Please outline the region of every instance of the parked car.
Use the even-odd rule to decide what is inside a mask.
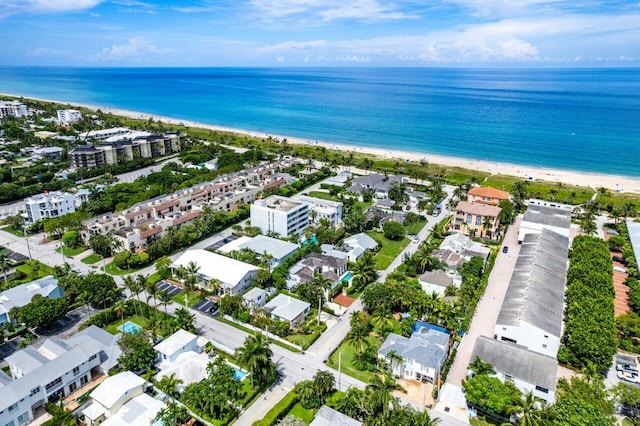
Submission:
[[[620,256],[618,256],[614,255],[613,257],[612,255],[612,260],[616,262],[623,263],[623,258]]]
[[[638,374],[633,373],[626,371],[617,371],[617,376],[619,379],[633,383],[639,383],[640,381]]]
[[[502,250],[503,253],[508,253],[508,246],[504,246]]]
[[[415,243],[419,243],[420,241],[420,240],[419,236],[414,236],[413,238],[413,242]]]

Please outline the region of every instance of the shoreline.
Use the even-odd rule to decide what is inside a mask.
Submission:
[[[501,175],[518,177],[524,179],[531,177],[535,180],[541,180],[594,188],[603,187],[615,192],[640,193],[640,178],[548,168],[539,166],[532,166],[475,159],[455,157],[443,155],[394,150],[388,150],[380,148],[354,146],[326,141],[313,141],[302,138],[268,133],[254,132],[246,130],[179,119],[141,112],[95,105],[38,98],[22,96],[23,98],[46,102],[68,104],[74,105],[95,111],[100,110],[106,113],[123,116],[128,118],[159,121],[169,124],[203,128],[209,130],[230,132],[248,135],[252,137],[265,138],[269,137],[287,140],[289,144],[323,146],[328,149],[372,155],[387,159],[396,159],[400,161],[410,160],[416,162],[425,159],[431,164],[462,168],[490,173],[494,175]],[[20,97],[13,94],[0,93],[1,96]]]

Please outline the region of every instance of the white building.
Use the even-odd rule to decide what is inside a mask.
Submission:
[[[74,392],[92,380],[92,370],[100,366],[100,357],[101,347],[79,344],[74,346],[57,338],[48,338],[37,351],[32,345],[5,358],[9,366],[12,377],[0,370],[0,425],[23,425],[34,420],[36,413],[48,402],[55,401]]]
[[[0,101],[0,118],[10,116],[18,118],[28,115],[28,111],[26,106],[20,102],[16,101]]]
[[[444,296],[446,288],[454,284],[454,279],[443,271],[439,269],[431,271],[428,271],[423,274],[419,276],[418,280],[424,291],[429,294],[435,293],[439,295]]]
[[[74,123],[82,119],[82,115],[80,111],[72,109],[67,109],[63,110],[57,110],[57,122],[67,124]]]
[[[22,284],[8,289],[0,293],[0,326],[10,321],[9,312],[14,308],[21,308],[29,304],[32,298],[36,295],[51,299],[60,298],[64,295],[62,288],[58,286],[58,280],[52,276],[47,276],[28,283]]]
[[[251,225],[260,228],[263,233],[268,234],[273,233],[285,238],[295,235],[301,236],[309,224],[310,209],[308,203],[274,195],[261,200],[256,200],[251,206]]]
[[[378,247],[378,243],[372,238],[368,235],[364,233],[359,233],[344,239],[342,250],[346,252],[348,256],[349,261],[355,262],[367,251],[373,251]]]
[[[293,326],[303,321],[310,310],[310,304],[287,295],[283,294],[279,294],[262,308],[272,317],[270,318],[289,322]]]
[[[559,348],[562,334],[564,307],[564,296],[566,280],[569,238],[544,228],[540,234],[527,234],[524,239],[496,323],[494,332],[496,339],[515,343],[528,349],[554,358]]]
[[[512,343],[499,341],[485,336],[479,336],[472,353],[472,361],[476,356],[483,361],[491,364],[496,372],[496,376],[503,382],[511,382],[523,393],[532,392],[534,397],[542,399],[551,405],[555,400],[558,362],[555,358],[530,351],[523,347]]]
[[[198,337],[192,333],[189,332],[182,329],[179,330],[155,346],[154,349],[158,354],[159,363],[170,363],[174,362],[178,355],[187,351],[193,351],[199,354],[200,350],[197,343]]]
[[[91,404],[82,412],[88,425],[92,426],[101,424],[105,426],[138,425],[150,425],[160,410],[166,407],[164,403],[145,393],[146,381],[128,370],[107,378],[90,394]]]
[[[131,129],[123,127],[119,127],[117,128],[111,128],[98,130],[94,130],[79,134],[78,136],[79,140],[85,140],[91,138],[97,140],[101,140],[110,138],[116,136],[127,135],[131,133]]]
[[[335,227],[341,223],[342,223],[342,218],[343,204],[339,202],[312,197],[301,195],[295,195],[293,199],[307,203],[310,207],[312,212],[310,215],[312,218],[314,224],[319,224],[321,219],[326,219]]]
[[[173,376],[180,381],[176,389],[181,393],[189,384],[201,381],[207,377],[207,367],[210,362],[209,356],[201,351],[208,341],[191,333],[184,330],[179,330],[154,347],[158,355],[157,368],[160,370],[156,376],[155,380],[158,381],[165,377]]]
[[[252,285],[254,276],[259,268],[253,265],[232,259],[228,257],[200,249],[189,250],[182,254],[170,267],[175,270],[182,266],[186,268],[192,262],[199,268],[197,274],[203,287],[208,288],[212,279],[220,280],[221,288],[224,293],[230,295],[242,294],[245,291]]]
[[[46,192],[24,199],[25,209],[25,219],[28,224],[32,224],[41,219],[47,218],[58,217],[66,214],[75,212],[75,199],[74,195],[66,192],[56,191],[52,192]]]
[[[246,306],[253,312],[266,304],[268,298],[268,294],[266,290],[259,288],[253,288],[243,295],[243,300]]]

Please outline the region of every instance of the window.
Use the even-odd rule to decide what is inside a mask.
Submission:
[[[542,393],[548,394],[549,390],[540,386],[536,385],[535,389],[537,390],[535,391],[538,391]]]
[[[79,374],[80,367],[79,369],[79,367],[75,367],[74,369],[73,367],[73,375],[75,376]]]
[[[467,224],[471,224],[472,222],[472,216],[471,214],[467,214],[466,218],[466,222]]]
[[[14,403],[14,404],[8,407],[8,411],[10,412],[16,409],[17,409],[17,403]]]
[[[37,387],[33,389],[32,389],[30,393],[30,396],[34,396],[35,394],[39,393],[40,389],[41,388]]]
[[[88,378],[86,374],[85,376],[81,377],[80,382],[81,386],[83,386],[88,383],[89,379],[88,381]]]
[[[542,346],[543,349],[546,349],[547,347],[546,343],[545,345],[544,343]]]
[[[21,425],[28,423],[30,419],[29,420],[29,416],[28,412],[25,412],[19,416],[18,419],[18,423]]]
[[[10,421],[10,422],[5,424],[5,426],[15,426],[15,425],[14,421]]]
[[[480,216],[476,216],[476,220],[475,222],[476,226],[478,226],[482,225],[482,217]]]
[[[547,340],[548,340],[549,336],[548,335],[544,335],[544,339]]]

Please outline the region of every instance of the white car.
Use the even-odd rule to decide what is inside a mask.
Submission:
[[[415,236],[413,239],[414,244],[415,243],[419,243],[420,241],[420,240],[419,236]]]
[[[640,380],[637,374],[632,373],[625,371],[618,371],[617,373],[617,377],[622,380],[624,380],[633,383],[640,383]]]

